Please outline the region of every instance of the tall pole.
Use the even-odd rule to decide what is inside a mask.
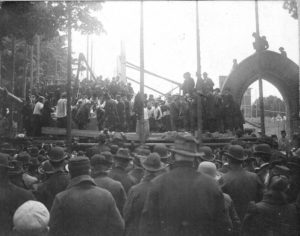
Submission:
[[[297,0],[297,4],[298,8],[297,6],[298,18],[298,48],[299,52],[298,50],[299,58],[299,67],[300,65],[300,0]],[[300,127],[299,121],[300,113],[300,69],[299,72],[299,88],[297,89],[299,89],[298,93],[299,91],[298,112],[298,121],[299,123],[297,124],[298,130]]]
[[[264,109],[263,92],[263,84],[262,79],[260,74],[258,79],[259,83],[259,92],[260,110],[260,115],[261,131],[262,135],[265,135],[265,120]],[[258,36],[259,38],[260,36],[259,25],[259,21],[258,4],[258,0],[255,0],[255,16],[256,28],[256,32]],[[258,61],[260,64],[260,52],[258,52]]]
[[[24,67],[24,78],[23,93],[23,98],[26,100],[27,83],[27,56],[28,46],[26,42],[25,43],[24,47],[25,51]]]
[[[33,91],[33,78],[34,62],[33,56],[34,52],[34,48],[32,44],[30,47],[30,52],[31,50],[30,55],[30,91],[31,95]]]
[[[40,85],[40,37],[41,36],[37,35],[37,80],[36,82],[38,87],[38,91],[39,91]]]
[[[141,0],[140,11],[140,93],[143,104],[142,110],[141,113],[142,114],[140,118],[140,137],[141,143],[144,143],[145,141],[144,122],[144,32],[143,5],[143,0]]]
[[[87,53],[86,51],[87,55],[86,53],[87,64],[89,64],[89,35],[87,35],[87,49],[86,47]],[[87,79],[88,81],[90,77],[89,73],[89,71],[87,68]]]
[[[198,0],[196,0],[196,34],[197,52],[197,72],[198,82],[202,81],[201,80],[201,66],[200,47],[200,39],[199,20],[199,15],[198,4]],[[201,97],[199,93],[197,96],[197,128],[198,130],[197,135],[199,143],[201,144],[202,140],[202,114]],[[201,89],[201,84],[199,87],[200,91]]]
[[[71,66],[72,60],[72,40],[71,15],[71,3],[69,2],[67,3],[68,19],[68,49],[67,68],[67,133],[67,140],[66,140],[68,148],[70,149],[71,147],[71,125],[72,121],[71,112],[71,89],[72,69],[72,64]]]
[[[94,71],[94,67],[93,69],[94,63],[93,61],[94,57],[93,53],[94,49],[94,47],[93,36],[91,39],[91,64],[90,62],[91,65],[90,66],[92,71]]]
[[[0,88],[2,85],[2,50],[0,50]]]

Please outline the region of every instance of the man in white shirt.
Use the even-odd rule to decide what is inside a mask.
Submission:
[[[155,131],[160,131],[161,127],[161,123],[162,113],[161,109],[158,103],[159,102],[155,102],[153,112],[155,123]]]
[[[35,105],[33,112],[33,135],[35,136],[39,136],[41,135],[42,121],[42,110],[44,106],[43,103],[43,97],[40,96],[38,99],[37,103]]]
[[[67,104],[66,93],[63,93],[57,103],[57,114],[56,112],[57,120],[57,126],[60,128],[66,128],[67,118]]]

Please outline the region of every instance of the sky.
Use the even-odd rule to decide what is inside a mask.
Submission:
[[[161,1],[151,2],[145,1],[144,6],[144,53],[145,69],[178,82],[183,83],[183,73],[189,71],[194,78],[197,64],[196,53],[195,1]],[[255,22],[254,1],[205,1],[199,3],[200,44],[201,56],[201,70],[208,73],[209,77],[213,79],[215,87],[219,87],[219,75],[228,75],[232,66],[232,61],[235,57],[239,62],[254,53],[252,46],[253,39],[251,35],[255,30]],[[125,42],[126,60],[136,65],[140,64],[140,3],[136,1],[108,1],[103,4],[102,10],[96,13],[104,26],[106,33],[99,35],[94,35],[90,37],[93,42],[93,68],[96,75],[110,78],[116,75],[117,60],[121,50],[121,41]],[[284,1],[259,1],[260,32],[267,37],[271,50],[278,52],[278,47],[283,46],[287,52],[289,58],[298,64],[298,31],[297,20],[293,19],[282,7]],[[145,74],[145,84],[165,93],[176,86],[155,77]],[[86,54],[86,36],[75,32],[73,39],[73,50],[77,53],[82,52]],[[264,96],[272,95],[281,96],[278,90],[268,82],[264,82]],[[127,76],[139,81],[139,72],[127,68],[126,72]],[[250,86],[253,87],[252,101],[258,96],[257,83]],[[132,83],[136,92],[139,88],[137,84]],[[145,93],[157,94],[146,88]]]

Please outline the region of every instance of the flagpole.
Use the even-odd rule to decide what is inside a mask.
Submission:
[[[201,78],[201,66],[200,47],[200,36],[199,21],[199,17],[198,0],[196,2],[196,33],[197,59],[197,78],[198,76],[197,82],[199,82],[200,84]],[[197,137],[200,144],[202,143],[202,112],[201,99],[201,95],[199,94],[197,94],[197,132]],[[201,84],[199,87],[199,88],[201,92]]]

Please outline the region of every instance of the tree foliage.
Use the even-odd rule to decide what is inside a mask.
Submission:
[[[283,100],[275,96],[271,95],[272,96],[265,97],[263,98],[264,102],[264,106],[265,114],[266,117],[272,117],[277,116],[277,114],[283,115],[286,111],[286,109],[285,104]],[[257,111],[257,116],[260,116],[260,110],[259,99],[260,98],[256,99],[252,106],[252,116],[255,117],[256,115],[256,109]]]
[[[293,18],[298,19],[297,3],[297,0],[285,0],[283,6],[284,9],[288,10],[289,13]]]

